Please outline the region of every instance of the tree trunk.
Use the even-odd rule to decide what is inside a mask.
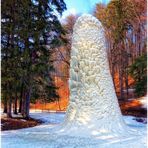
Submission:
[[[59,110],[61,111],[60,101],[59,98],[57,99]]]
[[[5,96],[4,101],[4,105],[3,103],[4,107],[3,113],[7,113],[7,98]]]
[[[21,113],[22,109],[22,98],[20,98],[19,105],[19,113]]]
[[[123,100],[124,99],[123,86],[123,78],[124,74],[123,76],[124,72],[123,69],[124,71],[124,58],[123,60],[124,51],[123,47],[124,45],[122,41],[119,45],[120,50],[119,53],[120,53],[119,60],[119,78],[120,92],[120,99]]]
[[[11,114],[12,108],[12,98],[11,95],[8,101],[7,116],[8,118],[12,118],[12,112]]]
[[[140,57],[141,54],[141,31],[140,26],[139,24],[138,33],[138,53]]]
[[[126,94],[128,100],[129,91],[128,88],[129,90],[128,81],[128,74],[126,73],[125,81],[126,89]]]
[[[26,93],[25,106],[25,112],[24,117],[25,119],[29,119],[30,118],[29,114],[30,106],[30,101],[31,93],[31,89],[28,89],[30,90]]]
[[[29,90],[28,94],[27,92],[26,105],[26,118],[30,118],[29,114],[30,106],[30,91],[32,90]]]
[[[124,99],[123,88],[123,79],[122,68],[120,68],[119,73],[119,77],[120,91],[120,98],[121,100]]]
[[[25,103],[26,96],[26,93],[24,92],[23,91],[22,100],[21,109],[21,113],[24,118],[25,114],[25,105],[26,101]]]
[[[114,86],[115,89],[115,67],[112,63],[112,71],[111,75],[112,73],[112,78]]]
[[[22,104],[23,92],[23,85],[22,83],[21,90],[20,98],[19,105],[19,113],[23,112],[22,111]]]
[[[17,100],[18,96],[17,98],[17,92],[15,97],[14,104],[14,114],[17,114],[17,102],[18,98]]]

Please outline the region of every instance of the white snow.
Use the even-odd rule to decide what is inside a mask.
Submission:
[[[65,114],[64,112],[59,113],[53,112],[48,113],[50,112],[33,112],[30,114],[32,118],[37,119],[38,119],[44,122],[43,124],[57,124],[62,122],[64,118]]]
[[[147,109],[147,96],[146,96],[139,98],[139,100],[142,104],[142,107],[146,109]]]
[[[128,147],[129,148],[133,148],[133,144],[135,148],[146,148],[146,124],[141,123],[134,120],[132,120],[136,117],[128,116],[123,116],[123,118],[128,126],[129,126],[135,130],[139,131],[143,133],[142,136],[137,136],[137,138],[133,137],[125,138],[123,137],[122,139],[118,137],[119,138],[112,137],[108,135],[100,137],[96,137],[94,132],[94,136],[90,137],[81,138],[79,137],[65,136],[66,135],[60,136],[55,134],[51,134],[51,130],[58,128],[59,123],[61,123],[64,121],[65,113],[51,113],[33,112],[35,113],[31,113],[31,117],[36,118],[34,119],[39,119],[46,122],[36,127],[20,129],[19,130],[3,131],[1,132],[2,138],[2,148],[120,148],[124,148]],[[143,143],[143,146],[139,145],[139,141]],[[124,146],[122,145],[124,142]]]
[[[129,87],[128,92],[134,92],[136,90],[132,88],[130,88]],[[125,89],[122,91],[126,92],[128,90]]]

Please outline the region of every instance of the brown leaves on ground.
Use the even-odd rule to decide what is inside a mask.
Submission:
[[[32,119],[32,118],[28,120],[17,118],[12,119],[14,118],[2,118],[1,121],[1,129],[2,131],[7,130],[12,130],[24,128],[33,127],[40,124],[41,122],[42,121]]]
[[[138,117],[147,117],[147,110],[146,109],[142,107],[142,105],[140,101],[135,99],[136,100],[124,101],[119,101],[120,107],[123,115],[130,115]]]

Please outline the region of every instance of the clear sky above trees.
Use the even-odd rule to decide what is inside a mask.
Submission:
[[[101,3],[105,4],[109,3],[110,0],[65,0],[66,6],[67,6],[67,10],[65,11],[64,12],[62,18],[65,18],[67,15],[72,14],[83,13],[87,13],[91,12],[94,7],[96,3]]]

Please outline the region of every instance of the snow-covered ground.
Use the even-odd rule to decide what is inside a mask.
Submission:
[[[42,120],[44,125],[47,124],[58,124],[62,122],[64,118],[65,114],[65,112],[58,112],[60,113],[52,112],[48,113],[50,112],[36,112],[32,111],[30,114],[32,118],[41,120],[41,122]]]
[[[133,119],[136,117],[129,116],[125,116],[123,117],[127,125],[134,129],[143,133],[142,136],[125,138],[119,139],[121,138],[95,137],[86,137],[84,138],[80,137],[76,137],[68,136],[70,137],[64,136],[60,136],[56,134],[51,134],[51,130],[60,123],[64,120],[65,113],[51,113],[33,112],[35,113],[31,113],[31,117],[44,121],[45,122],[41,125],[35,127],[16,130],[6,131],[1,132],[2,138],[2,148],[122,148],[146,148],[146,124],[140,123]],[[141,143],[143,143],[142,147],[141,147]]]

